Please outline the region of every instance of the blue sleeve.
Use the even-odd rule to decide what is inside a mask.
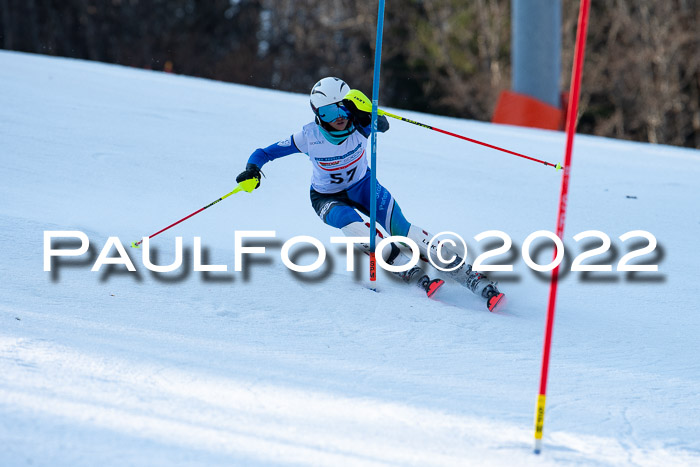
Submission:
[[[253,164],[260,168],[266,163],[276,159],[301,152],[296,145],[292,136],[290,138],[271,145],[265,148],[259,148],[255,150],[249,158],[247,162]]]
[[[365,126],[367,127],[359,125],[356,126],[359,133],[366,138],[370,138],[369,137],[371,133],[371,125]]]

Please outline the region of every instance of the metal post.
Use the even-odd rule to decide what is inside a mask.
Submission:
[[[528,95],[557,108],[560,106],[561,44],[561,0],[512,0],[512,90],[518,93]]]

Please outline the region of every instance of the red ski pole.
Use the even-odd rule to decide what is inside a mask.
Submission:
[[[382,115],[403,121],[467,141],[523,158],[552,167],[558,170],[564,168],[560,163],[554,164],[506,149],[444,130],[391,113],[382,109],[378,109],[378,115]],[[372,106],[367,97],[360,90],[351,90],[343,99],[350,101],[359,109],[368,113],[372,112]]]
[[[257,180],[251,179],[239,183],[236,189],[194,212],[149,236],[149,239],[173,227],[197,214],[230,196],[241,191],[252,192],[257,184]],[[139,248],[144,239],[132,242],[130,247]]]
[[[397,115],[381,110],[380,114],[429,129],[435,131],[480,145],[496,150],[500,151],[536,162],[544,164],[544,165],[554,167],[557,171],[563,167],[560,163],[555,164],[538,159],[522,154],[506,149],[470,138],[444,130],[422,123]]]

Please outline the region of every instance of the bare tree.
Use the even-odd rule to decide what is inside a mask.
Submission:
[[[700,37],[696,30],[700,13],[695,0],[642,1],[617,0],[594,4],[591,15],[582,89],[581,122],[580,131],[594,134],[659,143],[699,146],[700,114],[698,94],[700,71]],[[578,0],[565,0],[564,65],[571,64]],[[570,70],[565,70],[566,82],[570,80]]]
[[[359,2],[352,0],[23,0],[0,0],[0,46],[9,49],[90,59],[180,73],[296,92],[307,92],[317,79],[330,75],[341,76],[352,86],[371,93],[378,0]],[[700,147],[700,45],[698,0],[613,0],[592,3],[581,98],[579,131],[598,135],[696,147]],[[386,2],[381,85],[381,104],[466,118],[489,120],[500,92],[510,86],[510,0],[404,0]],[[566,91],[570,78],[579,0],[562,0],[562,86]]]

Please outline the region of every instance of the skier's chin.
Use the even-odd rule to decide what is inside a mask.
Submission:
[[[334,121],[330,123],[332,124],[330,124],[334,129],[338,131],[345,130],[349,121],[350,120],[344,119],[337,119]]]

